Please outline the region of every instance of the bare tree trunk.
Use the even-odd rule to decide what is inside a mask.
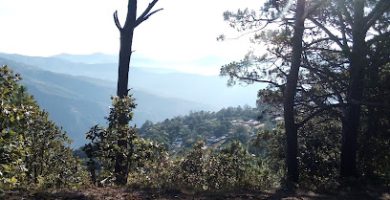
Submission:
[[[128,93],[128,76],[129,72],[130,62],[132,51],[132,46],[135,24],[136,18],[137,4],[137,0],[129,0],[128,5],[128,11],[125,25],[120,31],[120,46],[118,70],[117,96],[121,98],[127,97]],[[115,173],[116,183],[120,185],[125,185],[127,182],[129,164],[127,161],[126,155],[122,152],[118,152],[116,155],[115,164]],[[117,144],[121,150],[127,149],[127,140],[126,133],[122,131],[117,142]],[[128,126],[128,121],[126,116],[119,116],[119,126]]]
[[[135,27],[137,11],[137,0],[129,0],[128,5],[128,11],[124,27],[119,29],[120,33],[120,47],[119,56],[118,71],[117,94],[118,97],[123,98],[128,95],[128,79],[129,69],[132,51],[132,46],[134,31]]]
[[[137,0],[128,0],[128,10],[125,23],[123,28],[120,23],[116,11],[114,14],[114,20],[117,27],[120,32],[120,46],[118,70],[117,96],[120,98],[124,98],[128,96],[128,81],[130,64],[132,52],[133,52],[132,47],[133,37],[135,28],[144,21],[148,19],[152,15],[160,10],[150,11],[153,7],[159,0],[153,0],[148,6],[142,14],[137,18]],[[125,155],[129,152],[124,153],[119,151],[116,155],[115,162],[115,171],[116,183],[122,185],[126,184],[129,171],[129,159],[127,158],[132,155]],[[117,142],[118,148],[124,150],[128,151],[128,143],[127,136],[128,132],[122,130],[119,134],[120,134],[119,138]],[[124,114],[123,116],[119,116],[119,126],[121,127],[128,126],[129,120]]]
[[[299,178],[298,163],[297,157],[298,155],[297,127],[295,120],[294,101],[296,93],[296,89],[298,80],[299,69],[301,64],[301,56],[303,48],[302,43],[304,29],[305,11],[305,0],[297,0],[297,4],[295,16],[294,33],[292,40],[292,61],[290,71],[288,75],[287,80],[286,87],[284,93],[284,113],[285,129],[287,140],[286,165],[287,163],[287,181],[289,186],[292,183],[297,183]]]
[[[128,79],[129,69],[132,52],[132,48],[133,36],[134,30],[130,30],[130,35],[124,34],[121,31],[120,44],[119,62],[118,73],[117,92],[117,96],[121,98],[127,97],[128,93]]]

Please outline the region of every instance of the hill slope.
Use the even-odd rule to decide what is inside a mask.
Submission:
[[[74,146],[79,146],[85,143],[84,133],[92,126],[98,123],[103,124],[105,123],[104,117],[108,114],[110,103],[110,96],[115,94],[115,84],[112,82],[84,77],[55,73],[43,70],[37,67],[21,63],[6,59],[0,57],[0,65],[7,64],[15,71],[21,74],[23,79],[22,83],[26,85],[29,91],[35,98],[41,107],[49,112],[52,119],[66,130],[71,138],[74,140]],[[140,90],[133,91],[138,105],[135,114],[134,123],[141,125],[144,121],[149,120],[156,122],[175,116],[182,115],[194,110],[208,110],[213,109],[209,106],[190,101],[174,98],[163,97]]]

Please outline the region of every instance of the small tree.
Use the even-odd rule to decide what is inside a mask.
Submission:
[[[134,150],[134,141],[136,138],[136,133],[134,128],[129,126],[128,124],[132,119],[133,114],[132,111],[135,107],[134,100],[131,96],[124,98],[113,97],[113,106],[110,110],[110,114],[107,118],[109,124],[108,128],[105,128],[97,126],[92,127],[85,137],[92,141],[83,148],[89,158],[88,165],[92,181],[95,182],[99,179],[104,179],[103,183],[110,179],[113,179],[112,175],[114,171],[115,181],[118,183],[126,184],[130,165]],[[125,124],[121,124],[121,116],[128,120]],[[100,166],[100,172],[98,177],[96,173],[96,166]],[[120,155],[122,160],[117,163],[118,155]],[[120,166],[123,171],[117,171],[119,162]],[[118,141],[122,141],[124,145],[119,145]]]

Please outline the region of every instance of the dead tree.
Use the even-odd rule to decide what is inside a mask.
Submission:
[[[158,0],[153,0],[147,7],[140,16],[137,17],[137,0],[128,0],[128,10],[125,22],[123,26],[119,22],[117,11],[114,12],[114,22],[120,33],[120,47],[119,56],[118,71],[117,94],[118,98],[124,98],[128,96],[128,81],[130,64],[131,56],[133,51],[132,49],[133,37],[135,28],[154,14],[163,9],[152,10]],[[127,184],[127,180],[129,164],[128,160],[125,155],[121,153],[117,153],[115,161],[115,168],[116,184]],[[128,144],[125,135],[121,135],[117,143],[120,149],[128,149]],[[127,126],[129,120],[124,116],[120,116],[119,121],[120,125]]]

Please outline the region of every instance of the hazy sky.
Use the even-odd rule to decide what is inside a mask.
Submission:
[[[123,25],[126,12],[127,0],[0,0],[0,52],[13,53],[38,56],[48,56],[61,53],[80,54],[88,54],[98,52],[113,54],[117,54],[119,46],[119,34],[113,22],[112,14],[115,10],[119,10],[119,16]],[[220,66],[228,62],[242,58],[249,48],[247,39],[235,40],[230,40],[223,42],[216,41],[216,37],[222,33],[226,33],[232,37],[238,35],[223,20],[222,13],[226,10],[235,10],[248,7],[253,8],[258,8],[262,0],[160,0],[155,7],[164,9],[139,26],[135,33],[133,47],[136,56],[149,59],[158,65],[153,67],[169,68],[184,71],[206,74],[217,74]],[[139,0],[138,13],[141,13],[151,0]]]

